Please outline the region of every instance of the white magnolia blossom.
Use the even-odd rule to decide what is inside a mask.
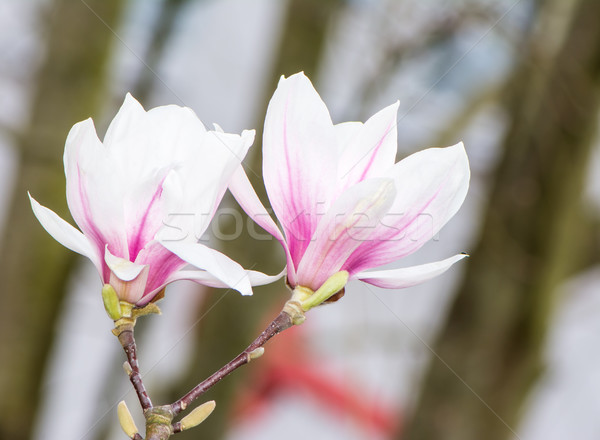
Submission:
[[[225,133],[218,127],[208,132],[191,109],[172,105],[154,108],[147,112],[129,93],[121,108],[110,125],[103,142],[98,139],[92,119],[75,124],[67,138],[64,156],[67,202],[72,215],[80,230],[76,229],[52,211],[31,198],[33,211],[44,228],[64,246],[89,258],[96,267],[103,281],[112,285],[120,299],[139,306],[147,304],[170,282],[181,279],[189,279],[209,286],[234,288],[244,294],[252,294],[251,285],[263,284],[276,279],[257,272],[244,270],[239,264],[217,251],[197,242],[208,226],[234,173],[254,140],[254,131],[243,131],[241,135]],[[192,243],[195,251],[195,263],[201,270],[184,270],[187,263],[168,249],[172,246],[184,249]]]

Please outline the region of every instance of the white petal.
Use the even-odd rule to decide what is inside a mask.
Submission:
[[[442,274],[450,268],[456,262],[469,256],[465,254],[459,254],[441,261],[415,266],[403,268],[378,271],[369,271],[357,273],[353,277],[365,282],[382,288],[399,289],[414,286],[422,283]]]
[[[227,288],[231,287],[208,272],[201,270],[182,270],[174,274],[168,281],[171,282],[178,280],[189,280],[197,282],[200,284],[216,288]],[[285,270],[278,274],[270,276],[258,271],[246,270],[249,279],[252,286],[259,286],[269,284],[282,278],[285,274]]]
[[[144,268],[148,267],[148,265],[137,264],[126,259],[113,255],[108,248],[108,245],[106,245],[104,258],[107,265],[112,272],[122,281],[131,281],[138,277]]]
[[[182,199],[181,212],[194,215],[195,221],[195,232],[189,236],[200,237],[208,226],[220,202],[235,171],[245,156],[254,139],[254,131],[246,130],[240,135],[212,131],[208,132],[201,143],[197,145],[188,160],[189,164],[183,165],[176,170],[179,176],[184,193]]]
[[[43,227],[51,236],[61,244],[69,249],[82,255],[90,259],[98,269],[102,274],[102,267],[100,263],[98,250],[94,248],[88,239],[78,230],[58,216],[55,212],[41,205],[28,193],[30,200],[33,212]]]
[[[252,295],[252,291],[249,277],[243,267],[223,254],[200,243],[191,243],[180,241],[161,241],[162,245],[182,259],[196,267],[205,270],[227,286],[237,290],[243,295]]]
[[[135,131],[139,126],[146,113],[141,104],[128,92],[123,103],[116,115],[111,122],[107,130],[104,140],[105,145],[110,145],[114,143],[118,143],[129,137],[132,131]]]
[[[258,271],[250,270],[246,270],[252,286],[259,286],[263,285],[270,284],[282,278],[286,273],[285,269],[278,274],[274,275],[268,275]]]
[[[263,173],[265,185],[273,210],[283,227],[294,263],[298,264],[316,228],[319,214],[324,214],[329,208],[336,190],[338,151],[334,128],[327,108],[306,76],[300,73],[286,79],[282,78],[270,102],[266,116],[263,143]]]

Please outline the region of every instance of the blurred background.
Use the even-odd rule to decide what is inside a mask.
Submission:
[[[395,264],[399,267],[441,259],[465,250],[472,258],[425,285],[395,292],[351,282],[342,301],[310,311],[306,323],[272,340],[261,359],[224,380],[204,397],[217,400],[217,411],[200,427],[176,436],[182,439],[331,439],[506,440],[597,439],[600,431],[600,288],[599,248],[600,160],[597,135],[600,68],[600,3],[596,0],[151,0],[0,0],[0,281],[0,440],[125,439],[117,423],[116,404],[124,398],[142,427],[142,414],[121,366],[124,358],[101,304],[99,281],[92,264],[55,243],[35,220],[25,192],[68,219],[61,154],[71,125],[92,115],[101,137],[128,90],[147,108],[170,103],[192,107],[208,127],[215,121],[230,133],[256,127],[258,137],[245,166],[261,174],[260,132],[267,104],[280,75],[306,71],[330,109],[334,121],[363,120],[399,98],[398,160],[421,148],[465,142],[472,166],[472,185],[461,212],[420,252]],[[282,283],[256,289],[254,298],[184,283],[168,287],[162,316],[143,319],[137,332],[142,372],[154,402],[170,403],[241,351],[278,311],[289,295]],[[245,266],[276,274],[284,264],[277,242],[250,238],[263,232],[246,220],[230,197],[212,225],[212,243]],[[259,179],[253,182],[265,202],[264,189]]]

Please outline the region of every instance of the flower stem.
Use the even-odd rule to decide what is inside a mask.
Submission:
[[[125,352],[130,369],[128,373],[131,382],[135,390],[143,410],[147,410],[152,408],[152,403],[143,383],[138,364],[136,344],[134,337],[134,327],[135,321],[131,319],[123,318],[117,321],[114,331],[113,332],[118,338]]]
[[[241,353],[231,361],[200,383],[184,396],[171,405],[171,409],[174,415],[178,414],[188,406],[189,404],[202,395],[218,382],[241,366],[246,364],[255,357],[256,350],[261,347],[274,336],[291,327],[295,324],[292,315],[284,309],[254,341]]]

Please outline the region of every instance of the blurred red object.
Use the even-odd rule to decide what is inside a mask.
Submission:
[[[308,353],[304,329],[301,325],[288,330],[283,334],[275,338],[266,345],[265,355],[258,360],[250,375],[249,386],[240,394],[235,406],[235,417],[241,419],[254,419],[267,410],[276,396],[286,393],[303,396],[310,399],[334,416],[352,417],[355,422],[369,431],[376,433],[380,436],[391,438],[401,428],[400,411],[381,405],[372,405],[374,399],[366,397],[355,384],[351,384],[325,370],[315,358]]]

